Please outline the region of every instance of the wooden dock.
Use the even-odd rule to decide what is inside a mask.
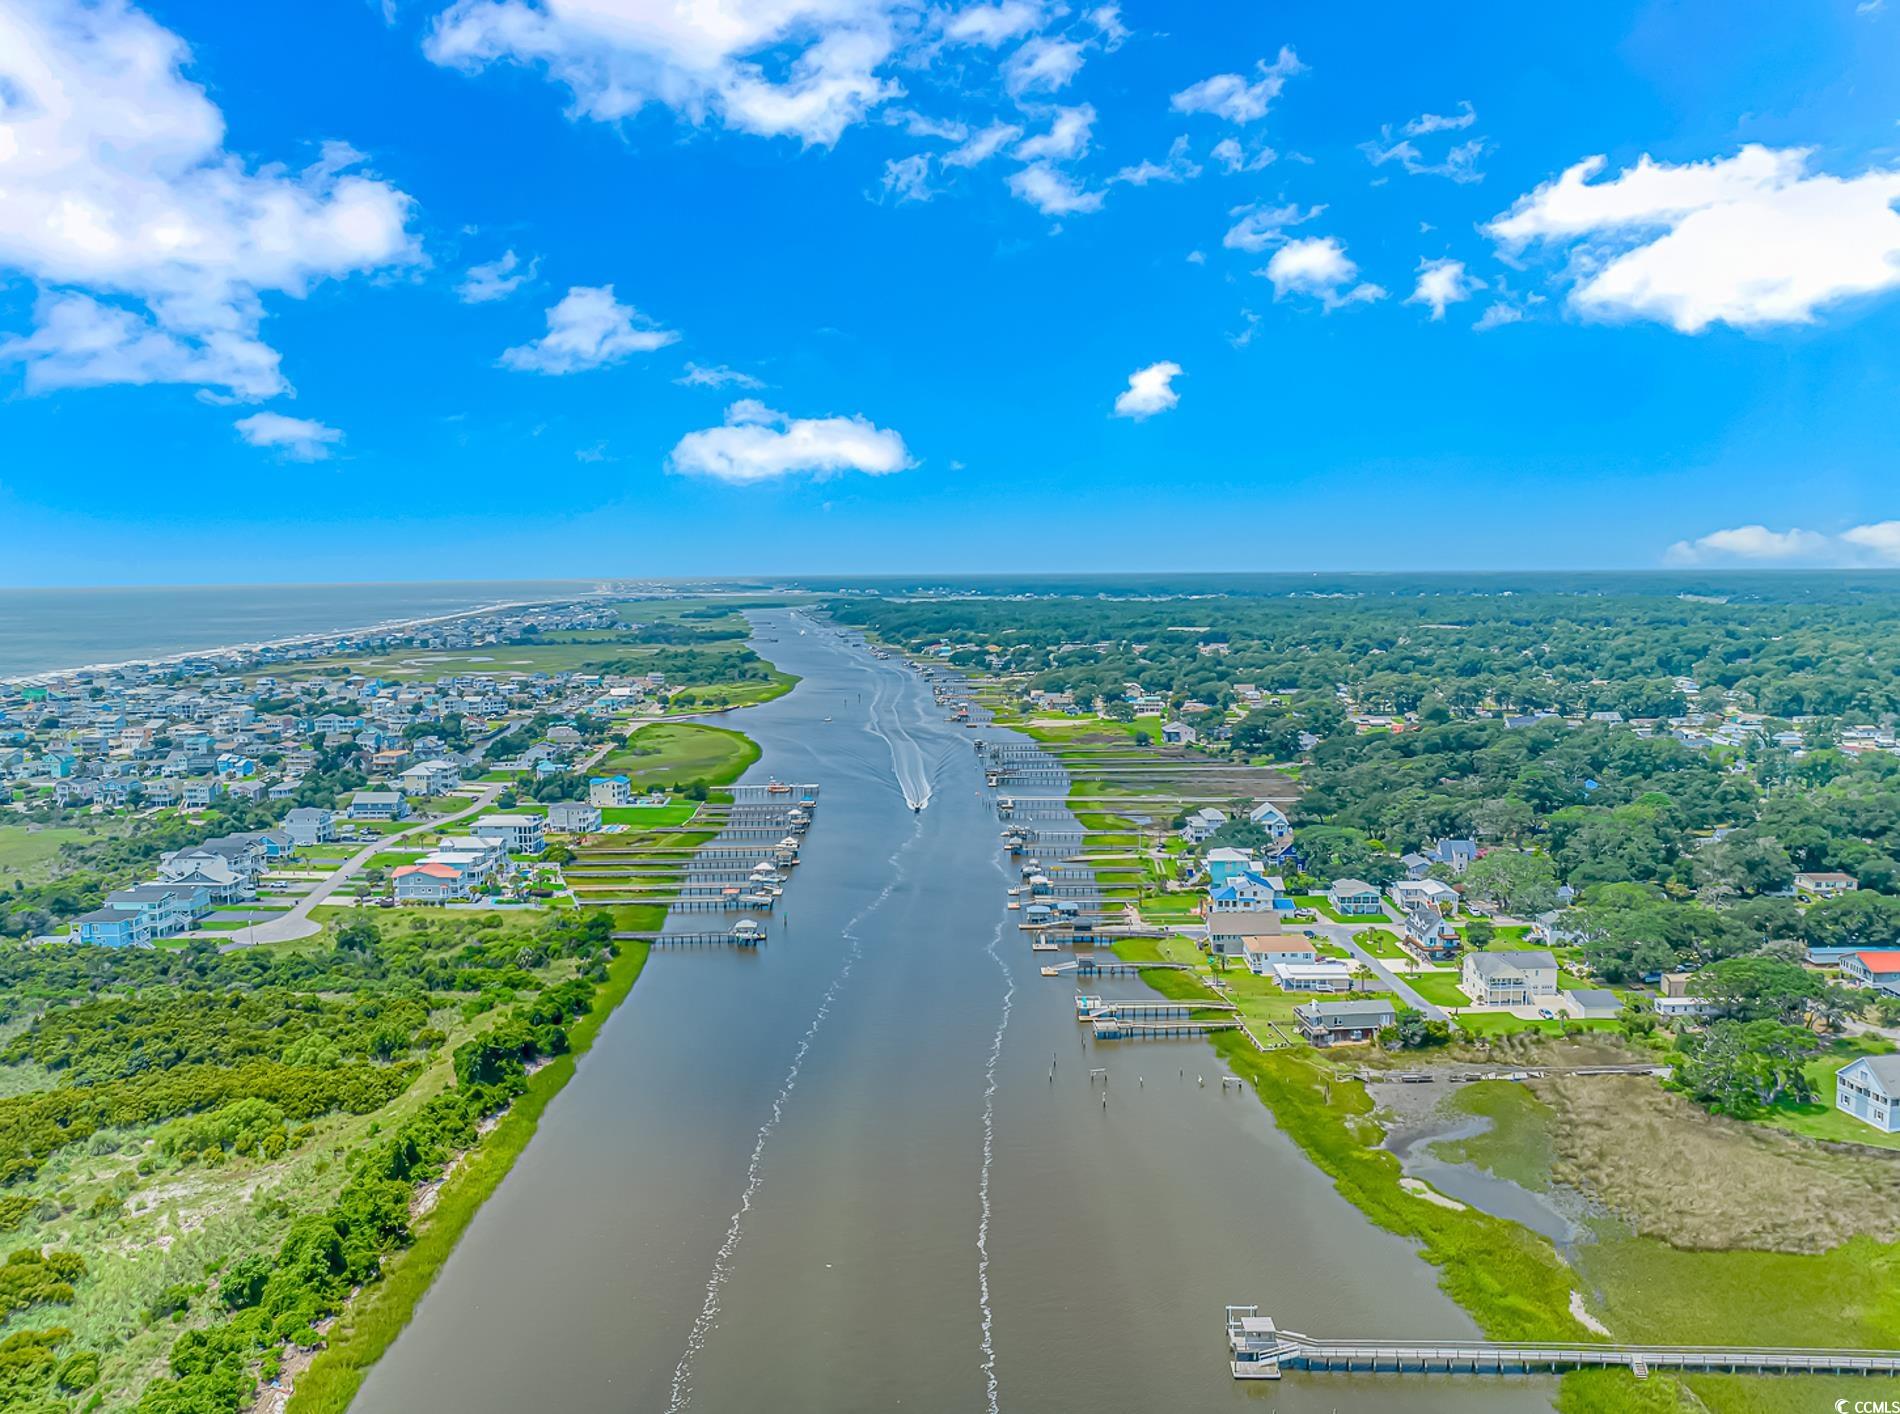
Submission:
[[[1136,975],[1149,970],[1188,970],[1189,964],[1166,961],[1127,961],[1110,957],[1082,956],[1067,962],[1044,967],[1040,970],[1045,977],[1072,974],[1078,977]]]
[[[1627,1368],[1640,1380],[1657,1370],[1752,1374],[1799,1374],[1893,1376],[1900,1374],[1900,1351],[1816,1348],[1643,1345],[1613,1343],[1348,1340],[1320,1339],[1279,1328],[1255,1306],[1230,1305],[1226,1309],[1231,1372],[1236,1380],[1279,1379],[1285,1370],[1433,1375],[1556,1375],[1580,1369]]]
[[[1192,1018],[1185,1020],[1145,1020],[1109,1015],[1093,1018],[1091,1022],[1094,1038],[1099,1040],[1142,1039],[1179,1039],[1199,1036],[1218,1031],[1241,1029],[1241,1022],[1230,1018]]]

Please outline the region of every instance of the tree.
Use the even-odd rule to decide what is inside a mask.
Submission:
[[[1670,1083],[1714,1111],[1746,1118],[1785,1097],[1798,1103],[1813,1099],[1813,1088],[1805,1070],[1805,1062],[1819,1048],[1817,1038],[1808,1030],[1765,1019],[1752,1021],[1717,1020],[1700,1032],[1685,1032],[1678,1040],[1679,1055]]]
[[[1473,918],[1465,926],[1465,940],[1468,946],[1476,950],[1483,950],[1494,940],[1496,933],[1495,925],[1487,918]]]
[[[1817,974],[1797,964],[1761,956],[1737,956],[1711,963],[1696,973],[1691,983],[1694,993],[1710,1001],[1723,1016],[1746,1021],[1767,1018],[1788,1022],[1798,1021],[1828,1000],[1829,984]]]
[[[1422,1012],[1409,1008],[1399,1008],[1395,1025],[1381,1029],[1379,1040],[1385,1048],[1391,1050],[1422,1049],[1446,1045],[1451,1041],[1451,1025],[1444,1021],[1427,1019]]]
[[[1500,910],[1517,917],[1534,917],[1558,906],[1556,874],[1547,856],[1495,848],[1467,865],[1461,881],[1467,894],[1496,904]]]

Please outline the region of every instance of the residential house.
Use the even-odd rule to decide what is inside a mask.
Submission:
[[[476,834],[499,839],[510,854],[539,854],[545,847],[544,833],[545,822],[542,816],[526,814],[490,814],[479,817],[473,824],[472,829]]]
[[[1841,958],[1841,968],[1843,975],[1862,985],[1874,988],[1892,995],[1900,995],[1900,951],[1881,951],[1863,950]]]
[[[570,833],[583,833],[598,830],[602,822],[601,807],[589,803],[558,802],[549,805],[547,813],[547,827],[552,830]]]
[[[1460,987],[1475,1004],[1486,1006],[1526,1006],[1558,992],[1558,965],[1554,957],[1547,951],[1470,952],[1464,957]]]
[[[1704,997],[1692,995],[1671,996],[1665,995],[1653,999],[1652,1007],[1658,1017],[1667,1020],[1692,1020],[1705,1018],[1715,1014],[1716,1005]]]
[[[1292,898],[1286,894],[1284,881],[1277,876],[1268,876],[1249,871],[1234,877],[1226,884],[1208,891],[1205,911],[1210,914],[1242,912],[1261,912],[1275,910],[1291,910],[1294,906]]]
[[[397,778],[404,791],[410,796],[433,796],[442,795],[454,790],[461,785],[461,768],[455,763],[438,758],[417,763],[401,771]]]
[[[1858,889],[1858,880],[1853,876],[1844,872],[1830,871],[1816,872],[1797,872],[1794,877],[1794,887],[1798,892],[1820,898],[1832,898]]]
[[[1557,992],[1558,1008],[1579,1020],[1614,1020],[1622,1014],[1623,1000],[1612,990],[1595,988],[1579,988]]]
[[[588,789],[588,800],[590,804],[605,807],[628,806],[631,802],[632,796],[629,778],[623,774],[615,776],[590,778]]]
[[[1302,1033],[1311,1044],[1322,1046],[1375,1040],[1380,1029],[1397,1024],[1396,1008],[1390,1000],[1381,998],[1357,998],[1346,1000],[1317,1000],[1295,1007],[1295,1016]]]
[[[1328,890],[1327,898],[1334,911],[1345,916],[1380,916],[1383,912],[1378,891],[1373,885],[1357,879],[1343,878],[1334,881]]]
[[[1396,881],[1389,887],[1388,894],[1401,913],[1421,908],[1433,910],[1442,917],[1449,917],[1455,910],[1460,898],[1457,891],[1441,881],[1430,879],[1405,879]]]
[[[1164,725],[1161,730],[1163,742],[1174,745],[1191,745],[1198,741],[1198,734],[1195,728],[1183,721],[1177,719]]]
[[[1269,850],[1277,854],[1291,842],[1292,828],[1288,817],[1273,802],[1262,800],[1249,811],[1250,822],[1263,828],[1270,838]]]
[[[1478,850],[1474,840],[1468,839],[1439,839],[1429,852],[1432,859],[1447,866],[1457,873],[1462,873],[1478,856]]]
[[[360,821],[397,821],[407,818],[411,811],[401,792],[380,790],[357,791],[352,797],[347,813],[350,819]]]
[[[1862,1056],[1839,1070],[1836,1075],[1836,1104],[1838,1109],[1884,1133],[1900,1132],[1900,1054]]]
[[[151,922],[144,914],[132,911],[103,907],[78,916],[73,921],[73,937],[82,944],[112,947],[150,947],[153,938]]]
[[[1228,884],[1236,877],[1259,869],[1259,861],[1252,853],[1229,847],[1221,847],[1208,852],[1205,863],[1210,888],[1219,888]]]
[[[475,879],[472,873],[452,861],[430,856],[413,864],[400,866],[392,871],[394,895],[398,903],[438,903],[468,898],[474,890]]]
[[[1296,992],[1342,993],[1353,990],[1354,982],[1353,969],[1348,963],[1335,959],[1316,959],[1309,963],[1276,962],[1270,966],[1270,974],[1283,991]]]
[[[1228,821],[1227,813],[1215,807],[1206,807],[1190,813],[1185,819],[1182,829],[1183,837],[1189,845],[1201,845]]]
[[[334,838],[334,814],[331,810],[315,807],[298,807],[288,812],[282,822],[283,829],[296,846],[304,847],[331,842]]]

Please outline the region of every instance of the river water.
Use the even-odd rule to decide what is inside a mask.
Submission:
[[[764,948],[657,951],[509,1176],[479,1214],[405,1331],[363,1385],[358,1414],[518,1414],[522,1411],[807,1411],[1326,1410],[1509,1411],[1549,1408],[1550,1384],[1498,1380],[1291,1376],[1277,1384],[1236,1384],[1225,1367],[1224,1303],[1254,1302],[1287,1327],[1319,1333],[1430,1337],[1475,1333],[1407,1243],[1371,1227],[1275,1128],[1256,1097],[1219,1089],[1220,1062],[1204,1043],[1084,1043],[1067,981],[1044,978],[1005,904],[1010,881],[972,741],[981,734],[946,724],[921,679],[790,610],[757,613],[761,653],[804,680],[791,695],[728,718],[764,747],[750,778],[821,783],[820,807]]]

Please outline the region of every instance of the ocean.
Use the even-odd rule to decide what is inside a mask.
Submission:
[[[0,679],[95,664],[154,658],[233,645],[368,627],[388,621],[427,617],[503,603],[557,599],[587,593],[593,581],[455,582],[321,585],[68,588],[0,588]]]

